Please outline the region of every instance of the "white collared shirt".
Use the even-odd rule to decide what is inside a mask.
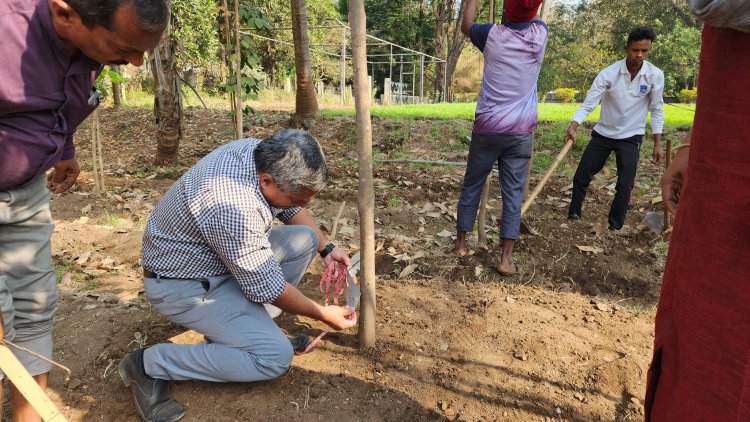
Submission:
[[[648,61],[644,61],[642,67],[632,80],[626,66],[625,58],[605,68],[598,74],[579,109],[574,114],[572,119],[580,124],[601,103],[600,118],[593,129],[603,136],[615,139],[622,139],[637,135],[644,135],[647,115],[651,111],[651,126],[653,134],[661,134],[664,122],[663,105],[664,75],[662,71]]]

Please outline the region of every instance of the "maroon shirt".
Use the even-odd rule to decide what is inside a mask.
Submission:
[[[79,52],[72,57],[53,27],[47,0],[5,0],[0,3],[0,26],[2,33],[0,40],[0,190],[19,186],[44,173],[61,159],[70,159],[76,155],[72,138],[78,126],[97,106],[88,104],[94,81],[102,66]]]
[[[750,121],[746,106],[750,88],[750,33],[712,26],[707,23],[703,26],[698,84],[699,88],[686,178],[682,186],[655,322],[654,354],[649,373],[645,410],[647,421],[660,422],[705,421],[737,422],[750,420],[750,222],[748,210],[750,205],[750,136],[747,131]]]

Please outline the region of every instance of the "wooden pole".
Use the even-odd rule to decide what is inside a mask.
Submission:
[[[563,149],[558,154],[555,159],[533,191],[525,201],[522,206],[521,211],[521,215],[522,217],[539,194],[564,157],[573,145],[574,142],[569,141],[565,143]]]
[[[341,106],[345,106],[345,97],[346,75],[346,28],[342,26],[341,54],[340,52],[340,102]]]
[[[92,162],[94,185],[94,192],[98,194],[105,191],[104,174],[104,169],[102,155],[100,135],[99,114],[98,108],[94,110],[91,116],[91,142]]]
[[[353,78],[358,146],[359,181],[358,200],[360,227],[360,244],[361,262],[360,283],[362,294],[359,327],[359,339],[361,347],[374,347],[376,339],[376,329],[375,248],[373,167],[372,152],[372,132],[370,112],[370,96],[368,90],[366,39],[366,18],[363,0],[348,0],[349,12],[349,22],[351,26]]]
[[[478,239],[478,246],[481,248],[486,248],[488,241],[485,224],[486,223],[487,205],[489,194],[491,175],[491,171],[490,173],[485,181],[480,198],[480,202],[477,227]],[[495,20],[495,0],[489,0],[489,22],[494,24]]]
[[[241,64],[240,36],[239,15],[239,0],[234,0],[235,43],[236,63],[235,62],[236,67],[235,71],[236,77],[235,104],[235,130],[237,139],[242,138],[243,131],[242,128],[242,97],[241,74],[242,69]]]
[[[671,162],[672,148],[672,139],[669,137],[667,137],[666,142],[665,167],[668,168]],[[665,206],[663,209],[664,214],[663,219],[663,232],[665,232],[671,228],[671,217],[669,212]]]
[[[91,142],[92,164],[92,170],[94,182],[94,193],[101,193],[101,190],[99,178],[98,162],[97,131],[97,126],[98,108],[94,110],[91,116]]]

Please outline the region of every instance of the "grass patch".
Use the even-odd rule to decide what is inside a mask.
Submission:
[[[73,281],[78,282],[83,281],[86,277],[85,273],[75,268],[76,261],[72,259],[54,259],[53,262],[53,269],[55,272],[56,279],[59,284],[63,277],[67,273],[71,273]]]
[[[125,93],[125,100],[123,103],[123,108],[153,108],[154,104],[154,94],[141,90],[127,90]],[[225,98],[220,95],[212,95],[199,89],[200,98],[202,99],[208,109],[223,110],[230,110],[229,98]],[[183,109],[196,108],[203,109],[203,104],[193,91],[189,87],[184,86],[182,99]],[[112,100],[109,96],[104,102],[112,105]]]
[[[63,260],[53,260],[53,270],[54,268],[56,278],[59,282],[62,278],[65,273],[74,271],[74,266],[75,260],[61,259]]]
[[[345,167],[358,169],[358,162],[352,159],[348,158],[342,158],[338,160],[338,164]]]
[[[473,120],[476,107],[476,103],[438,103],[434,104],[416,104],[393,106],[382,106],[374,105],[371,109],[371,115],[390,118],[403,118],[452,119]],[[691,126],[694,116],[695,104],[681,104],[675,105],[665,104],[664,108],[665,120],[665,126],[669,128],[682,129]],[[540,103],[538,106],[539,122],[563,122],[568,123],[574,113],[578,108],[580,104]],[[322,116],[354,116],[354,108],[321,109]],[[599,117],[599,106],[588,116],[587,121],[596,121]]]
[[[105,215],[100,218],[100,224],[109,226],[113,227],[117,227],[122,226],[123,222],[122,218],[116,215],[110,214],[106,209],[104,212]]]
[[[408,163],[408,168],[413,170],[428,169],[435,167],[435,165],[431,163]]]
[[[655,312],[656,310],[656,305],[647,305],[645,306],[641,304],[623,304],[622,307],[629,311],[634,313],[651,312]]]
[[[568,122],[541,122],[535,131],[534,148],[534,152],[532,160],[532,172],[537,173],[543,173],[548,169],[565,144],[564,135]],[[579,145],[573,149],[559,165],[557,172],[563,172],[571,178],[577,166],[582,149]]]
[[[655,243],[652,249],[654,253],[661,257],[666,257],[668,253],[669,246],[669,242],[665,241],[662,240]]]
[[[178,164],[176,165],[172,165],[161,167],[155,167],[156,173],[165,175],[170,176],[181,175],[188,167]]]

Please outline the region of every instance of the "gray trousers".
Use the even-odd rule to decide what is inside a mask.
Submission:
[[[520,230],[520,216],[526,172],[532,152],[533,133],[514,135],[487,135],[472,133],[467,165],[458,205],[457,216],[457,229],[468,233],[473,231],[479,206],[482,188],[496,161],[497,162],[500,176],[500,185],[503,203],[500,232],[501,239],[518,239]]]
[[[144,278],[146,294],[155,309],[170,320],[203,334],[208,341],[191,345],[159,344],[144,350],[144,369],[149,376],[159,379],[184,380],[199,380],[219,382],[246,382],[272,379],[283,375],[290,366],[294,353],[290,342],[271,318],[263,305],[247,300],[235,278],[231,274],[212,277],[186,280]],[[285,280],[292,285],[297,285],[317,252],[318,240],[316,233],[309,227],[302,225],[273,226],[269,236],[274,257],[281,267]]]
[[[4,325],[4,335],[6,339],[48,358],[52,357],[52,332],[58,297],[55,273],[52,267],[50,238],[54,228],[49,207],[50,194],[44,176],[40,176],[24,185],[0,192],[0,304]],[[26,352],[11,348],[15,355],[32,376],[50,372],[51,364]],[[0,371],[0,380],[3,375]]]

